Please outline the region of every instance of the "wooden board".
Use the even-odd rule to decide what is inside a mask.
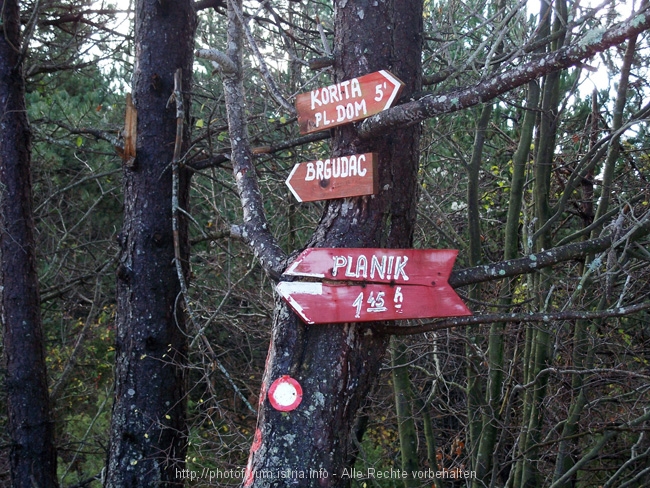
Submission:
[[[378,192],[378,175],[377,171],[378,157],[373,153],[368,153],[357,155],[345,156],[296,164],[286,181],[287,185],[296,199],[300,202],[305,202],[374,194]]]
[[[383,70],[339,83],[300,94],[296,97],[296,109],[298,113],[298,121],[301,134],[305,134],[328,129],[341,125],[361,120],[391,107],[398,97],[404,85],[400,80],[386,70]]]
[[[438,281],[447,281],[453,267],[458,251],[449,249],[384,249],[362,248],[310,248],[303,251],[285,271],[284,275],[311,277],[334,281],[359,281],[375,283],[417,284],[427,286],[435,286]]]
[[[305,282],[280,282],[276,288],[282,297],[303,320],[309,324],[341,323],[459,316],[472,315],[455,292],[445,281],[436,286],[376,284],[317,283]]]
[[[298,315],[308,324],[375,321],[472,315],[470,311],[447,282],[457,255],[457,250],[376,249],[364,248],[310,248],[302,252],[284,274],[289,276],[317,278],[323,282],[280,282],[276,289]]]

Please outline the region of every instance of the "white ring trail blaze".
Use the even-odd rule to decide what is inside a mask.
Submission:
[[[289,383],[282,383],[278,385],[273,394],[274,399],[279,405],[284,406],[288,406],[294,403],[298,395],[296,390],[294,386]]]

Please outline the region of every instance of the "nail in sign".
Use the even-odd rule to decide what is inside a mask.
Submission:
[[[356,322],[472,315],[469,310],[447,282],[458,251],[450,250],[310,248],[304,251],[286,271],[284,275],[316,278],[324,281],[300,282],[280,282],[276,288],[279,293],[297,314],[308,324]]]
[[[296,99],[296,109],[298,113],[298,121],[301,134],[320,131],[367,118],[391,107],[405,84],[385,69],[370,74],[344,81],[335,85],[319,88],[306,93],[299,94]]]
[[[304,202],[375,194],[378,190],[377,155],[373,153],[366,153],[296,164],[286,181],[288,187],[299,202]]]

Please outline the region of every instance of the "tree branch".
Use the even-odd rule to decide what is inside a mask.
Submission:
[[[236,73],[236,66],[232,60],[224,53],[215,49],[200,49],[195,52],[196,57],[206,59],[216,63],[217,67],[221,69],[224,73],[231,74]]]
[[[621,233],[625,236],[614,243],[614,235],[607,236],[557,247],[521,258],[492,264],[473,267],[453,272],[448,281],[451,286],[455,288],[471,284],[505,278],[533,272],[558,263],[580,258],[590,254],[601,252],[611,247],[615,247],[628,240],[633,241],[650,233],[650,211],[643,216],[638,224],[627,229]]]
[[[180,230],[180,214],[185,212],[180,206],[179,199],[180,176],[179,172],[182,156],[182,147],[185,112],[182,91],[182,71],[179,67],[174,76],[174,90],[169,100],[168,104],[175,101],[177,126],[174,153],[172,163],[172,220],[174,251],[174,261],[180,286],[180,295],[192,325],[196,332],[196,336],[193,342],[199,337],[235,392],[253,414],[257,413],[246,397],[232,379],[230,375],[218,358],[204,333],[205,327],[200,327],[193,309],[188,292],[187,282],[182,264],[181,255]]]
[[[180,285],[181,293],[185,302],[190,303],[186,300],[187,290],[187,286],[185,278],[185,273],[182,266],[180,235],[180,211],[179,192],[180,184],[179,167],[181,159],[185,111],[183,102],[182,87],[182,71],[179,67],[174,75],[174,90],[168,101],[168,105],[174,101],[176,105],[176,136],[172,164],[172,222],[174,253],[174,260]]]
[[[393,335],[411,335],[457,327],[464,327],[473,325],[499,323],[513,322],[526,323],[535,322],[548,323],[556,321],[575,320],[586,320],[626,316],[631,314],[650,309],[650,300],[639,304],[598,311],[574,311],[527,313],[497,314],[488,314],[448,318],[416,326],[404,326],[394,325],[377,328],[380,332]]]
[[[250,47],[258,61],[260,71],[271,96],[279,104],[292,115],[296,116],[296,110],[292,104],[288,102],[278,87],[273,78],[260,51],[239,5],[234,2],[230,2],[228,8],[234,12],[237,17],[243,31],[246,37]]]
[[[620,44],[626,40],[650,28],[650,10],[646,8],[618,26],[603,32],[592,30],[580,41],[528,63],[510,69],[506,72],[483,81],[474,86],[445,94],[435,95],[431,94],[414,101],[397,106],[366,119],[360,126],[359,134],[365,138],[375,136],[392,128],[411,125],[440,114],[451,113],[491,100],[515,88],[547,74],[580,64],[586,59],[611,47]]]
[[[243,26],[237,13],[241,8],[241,0],[228,1],[228,49],[226,54],[235,64],[237,68],[235,74],[224,74],[224,92],[232,152],[230,157],[243,211],[242,237],[249,245],[265,270],[272,275],[281,274],[286,256],[269,230],[265,214],[263,200],[258,184],[248,134],[244,100],[242,57],[242,46]]]
[[[296,138],[288,140],[267,146],[255,147],[251,149],[254,159],[263,155],[273,154],[281,151],[313,142],[329,139],[331,135],[329,131],[317,132]],[[218,154],[209,158],[194,162],[187,165],[191,170],[198,171],[213,167],[218,167],[230,160],[230,155]]]

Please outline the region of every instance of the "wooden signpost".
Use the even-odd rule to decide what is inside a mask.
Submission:
[[[404,85],[400,80],[386,70],[381,70],[370,74],[344,81],[335,85],[320,88],[298,95],[296,99],[296,109],[298,113],[298,121],[301,134],[316,132],[363,119],[387,109],[395,102]]]
[[[357,322],[472,315],[447,281],[458,252],[453,250],[376,249],[356,248],[311,248],[302,252],[285,272],[287,276],[310,278],[314,281],[281,281],[275,289],[297,314],[308,324]],[[404,84],[387,71],[383,70],[299,95],[296,101],[300,133],[307,134],[360,120],[392,107]],[[378,191],[377,155],[369,153],[301,163],[295,166],[285,182],[299,202],[372,194]]]
[[[469,310],[447,282],[457,254],[458,250],[372,249],[360,248],[311,248],[304,251],[284,273],[290,276],[315,278],[323,281],[301,282],[280,282],[276,289],[297,314],[308,324],[374,321],[472,315]]]
[[[377,155],[373,153],[360,154],[296,164],[286,181],[288,187],[299,202],[303,202],[375,194],[378,190]]]

